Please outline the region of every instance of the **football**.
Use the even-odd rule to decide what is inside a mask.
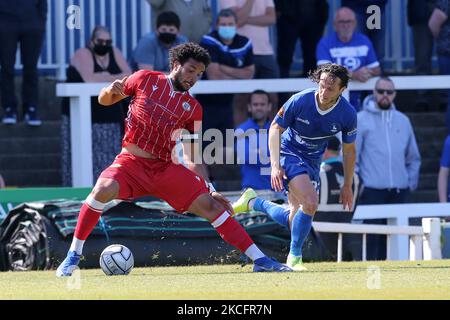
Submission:
[[[122,245],[118,244],[114,244],[109,246],[104,249],[100,256],[100,264],[101,268],[106,275],[128,275],[132,269],[134,265],[134,260],[132,252],[126,247]]]

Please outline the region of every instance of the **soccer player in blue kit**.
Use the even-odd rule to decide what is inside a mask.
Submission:
[[[254,190],[247,188],[233,207],[236,214],[243,213],[254,210],[267,213],[273,220],[291,230],[291,239],[290,250],[286,264],[296,271],[306,270],[302,261],[302,246],[310,231],[314,215],[318,207],[319,175],[321,159],[329,139],[342,131],[342,146],[344,170],[344,182],[341,188],[340,201],[345,209],[351,210],[353,198],[352,186],[356,154],[355,142],[357,130],[357,113],[351,104],[341,95],[348,85],[349,77],[348,71],[344,66],[329,63],[320,66],[309,74],[310,79],[318,84],[318,88],[306,89],[292,96],[279,111],[272,123],[269,132],[269,145],[271,165],[271,186],[276,191],[280,191],[285,187],[288,192],[289,210],[277,204],[258,198]]]

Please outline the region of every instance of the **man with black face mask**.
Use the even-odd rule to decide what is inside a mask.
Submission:
[[[356,165],[364,187],[359,204],[381,204],[404,203],[408,201],[409,191],[417,189],[421,160],[413,129],[409,119],[404,114],[397,110],[393,102],[395,98],[396,93],[393,81],[387,77],[382,77],[376,83],[373,93],[364,100],[362,111],[358,113],[358,134],[356,139],[357,155]],[[368,235],[367,260],[384,260],[386,256],[386,244],[384,236]],[[386,224],[386,219],[374,219],[366,221],[369,223]]]
[[[169,69],[168,59],[169,49],[183,43],[187,43],[187,38],[179,34],[180,24],[180,20],[177,14],[171,11],[166,11],[157,16],[156,31],[144,35],[139,42],[132,56],[131,64],[134,70],[153,70],[168,73]]]

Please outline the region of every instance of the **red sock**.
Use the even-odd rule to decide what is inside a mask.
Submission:
[[[86,240],[89,235],[92,231],[98,222],[103,210],[104,205],[94,199],[90,195],[86,200],[82,207],[81,207],[75,231],[74,237],[80,240]]]
[[[215,228],[224,241],[230,244],[239,249],[243,253],[254,243],[253,241],[243,227],[235,220],[231,217],[227,211],[226,211],[221,214],[211,223]]]

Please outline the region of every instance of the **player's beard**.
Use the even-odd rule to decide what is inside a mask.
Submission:
[[[182,85],[182,81],[180,81],[180,76],[179,74],[175,74],[173,79],[173,83],[175,90],[181,92],[185,92],[189,90],[187,89]]]

